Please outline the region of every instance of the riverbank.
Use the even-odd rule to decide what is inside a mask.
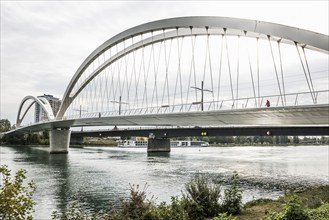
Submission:
[[[305,191],[299,192],[290,192],[276,200],[266,199],[259,199],[251,201],[242,206],[241,201],[241,191],[237,188],[234,179],[228,191],[225,190],[224,197],[222,195],[221,202],[217,200],[220,193],[220,189],[210,185],[207,179],[198,177],[185,186],[184,197],[173,197],[170,203],[155,204],[151,197],[150,200],[146,198],[147,193],[144,188],[140,188],[132,184],[131,189],[130,197],[122,200],[119,208],[114,210],[108,210],[108,214],[88,212],[89,207],[83,207],[78,203],[72,206],[68,206],[66,213],[61,213],[57,211],[53,212],[54,219],[63,219],[63,215],[72,219],[76,219],[76,212],[86,217],[92,216],[97,219],[161,219],[170,219],[185,220],[196,219],[229,220],[277,220],[292,219],[315,220],[329,220],[329,185],[306,189]],[[229,213],[239,213],[233,215]]]
[[[270,143],[262,144],[257,144],[255,143],[251,144],[247,143],[243,144],[227,143],[223,144],[209,144],[209,147],[251,147],[249,146],[256,147],[271,147],[276,146],[287,147],[292,146],[296,147],[301,146],[328,146],[328,144],[324,143],[319,143],[295,144],[268,144]]]
[[[71,201],[76,200],[85,206],[97,211],[118,204],[121,198],[127,198],[129,191],[129,183],[143,186],[146,182],[150,185],[147,191],[156,197],[156,203],[171,202],[171,196],[180,196],[183,188],[196,173],[205,175],[215,183],[220,185],[224,189],[230,186],[229,178],[234,171],[240,174],[239,187],[243,192],[243,203],[261,198],[276,199],[284,194],[286,190],[294,187],[299,191],[308,187],[317,187],[321,185],[328,185],[328,146],[270,147],[231,147],[173,148],[170,154],[150,155],[146,154],[146,149],[107,147],[88,147],[70,148],[69,154],[61,155],[49,154],[48,147],[32,146],[1,146],[1,164],[7,164],[13,170],[20,168],[27,169],[29,179],[34,180],[37,185],[37,189],[34,196],[36,203],[34,215],[35,219],[51,219],[51,211],[55,209],[63,210]]]
[[[261,199],[253,200],[245,204],[243,211],[239,215],[235,216],[240,220],[248,220],[263,219],[266,214],[271,213],[275,213],[282,212],[284,208],[284,204],[286,204],[292,196],[291,192],[283,196],[276,200],[265,199]],[[328,207],[329,199],[329,185],[325,185],[327,186],[322,186],[313,188],[309,188],[304,191],[300,192],[296,192],[296,195],[300,197],[302,202],[302,206],[304,210],[312,211],[312,210],[316,212],[319,207],[327,203],[325,210],[327,214],[323,219],[329,219],[329,205]]]

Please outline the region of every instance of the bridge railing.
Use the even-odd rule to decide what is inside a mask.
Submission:
[[[102,117],[135,115],[154,114],[164,114],[169,113],[188,112],[192,112],[201,111],[203,103],[203,111],[211,111],[228,110],[241,109],[262,108],[266,108],[265,104],[268,99],[270,103],[270,107],[287,107],[307,105],[313,105],[328,104],[329,96],[329,90],[320,90],[313,93],[309,92],[292,93],[283,95],[273,95],[257,97],[249,97],[237,99],[229,99],[218,101],[213,101],[197,102],[185,104],[167,105],[160,106],[143,107],[145,108],[122,109],[120,113],[117,111],[97,112],[81,114],[81,118],[87,118]],[[71,115],[66,117],[66,119],[76,119],[80,118],[80,115]]]

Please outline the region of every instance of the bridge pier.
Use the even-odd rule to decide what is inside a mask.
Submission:
[[[148,153],[157,152],[169,152],[171,151],[170,146],[170,139],[164,138],[149,138],[148,140],[148,144],[147,151]]]
[[[70,132],[69,128],[56,128],[49,131],[50,143],[50,153],[53,154],[59,154],[63,153],[67,155],[70,142],[71,130]]]

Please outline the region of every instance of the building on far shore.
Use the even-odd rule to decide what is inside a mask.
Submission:
[[[38,96],[38,98],[43,98],[47,99],[53,111],[54,115],[56,115],[59,110],[61,104],[61,100],[60,99],[53,96],[54,95],[49,95],[45,94],[41,96]],[[47,119],[46,113],[44,111],[37,102],[35,105],[35,122],[37,122],[42,121]]]

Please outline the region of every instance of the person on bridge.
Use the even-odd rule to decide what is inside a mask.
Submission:
[[[265,105],[266,107],[270,107],[270,102],[271,101],[267,100]]]

